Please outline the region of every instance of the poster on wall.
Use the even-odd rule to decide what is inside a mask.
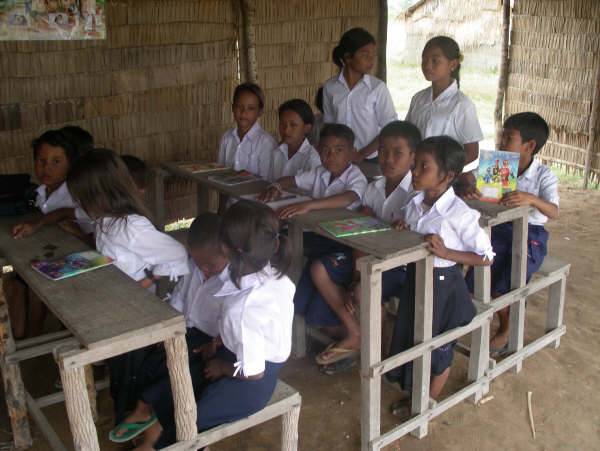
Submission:
[[[0,41],[31,40],[73,40],[106,39],[105,11],[106,0],[0,0]]]

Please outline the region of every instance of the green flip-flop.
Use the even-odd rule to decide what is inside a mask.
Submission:
[[[154,414],[147,421],[130,423],[126,422],[123,422],[118,425],[109,432],[109,440],[116,443],[123,443],[131,440],[136,437],[157,422],[157,418]],[[122,430],[126,431],[121,435],[116,435],[118,431]]]

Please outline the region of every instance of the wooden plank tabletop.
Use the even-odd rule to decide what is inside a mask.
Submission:
[[[141,329],[155,326],[156,330],[179,323],[184,327],[184,320],[182,315],[157,297],[144,289],[113,265],[58,281],[49,280],[32,269],[30,263],[32,259],[59,258],[71,253],[90,249],[87,245],[56,226],[46,226],[30,237],[19,240],[12,238],[10,231],[13,225],[23,221],[25,217],[0,218],[0,254],[7,264],[12,265],[15,270],[84,346],[92,348],[106,344],[121,336],[130,336]]]

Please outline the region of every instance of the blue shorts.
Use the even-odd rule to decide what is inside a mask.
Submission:
[[[311,279],[310,267],[313,261],[309,261],[303,271],[294,296],[295,313],[304,316],[307,324],[317,327],[339,326],[341,323],[337,316],[323,298]],[[315,260],[320,261],[325,268],[331,280],[342,287],[347,287],[353,282],[354,264],[351,252],[347,251],[341,251],[321,256]],[[399,267],[387,271],[382,274],[382,302],[393,296],[399,296],[406,277],[406,267]]]
[[[513,228],[511,223],[504,223],[492,228],[491,241],[493,249],[496,254],[494,261],[491,267],[491,287],[492,293],[505,294],[511,290],[512,237]],[[526,282],[529,282],[534,273],[539,270],[547,253],[547,244],[549,235],[543,226],[528,224],[527,251],[527,259]],[[470,269],[466,277],[468,287],[473,292],[474,281],[473,270]]]

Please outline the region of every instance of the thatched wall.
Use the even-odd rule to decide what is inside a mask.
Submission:
[[[405,47],[401,54],[402,61],[411,64],[420,64],[422,50],[427,40],[437,35],[448,35],[457,40],[463,53],[467,54],[469,67],[488,69],[497,68],[499,60],[501,36],[501,0],[421,0],[404,12],[399,19],[405,30],[406,36]]]
[[[283,101],[296,97],[303,98],[312,104],[318,87],[329,78],[338,72],[337,68],[331,61],[331,53],[343,33],[350,28],[358,26],[364,27],[377,37],[380,0],[293,0],[282,2],[267,0],[257,0],[252,2],[256,6],[255,19],[256,53],[258,76],[258,82],[265,90],[267,101],[265,114],[262,120],[263,127],[276,135],[278,119],[276,112],[278,107]]]
[[[561,165],[578,173],[583,173],[590,126],[589,122],[597,72],[600,64],[600,2],[596,0],[515,0],[512,20],[508,89],[506,95],[505,117],[516,112],[531,110],[543,116],[551,126],[550,142],[543,148],[542,156],[546,161]],[[600,137],[596,136],[591,165],[592,180],[598,182],[600,175]],[[600,124],[596,124],[596,135],[600,132]]]

